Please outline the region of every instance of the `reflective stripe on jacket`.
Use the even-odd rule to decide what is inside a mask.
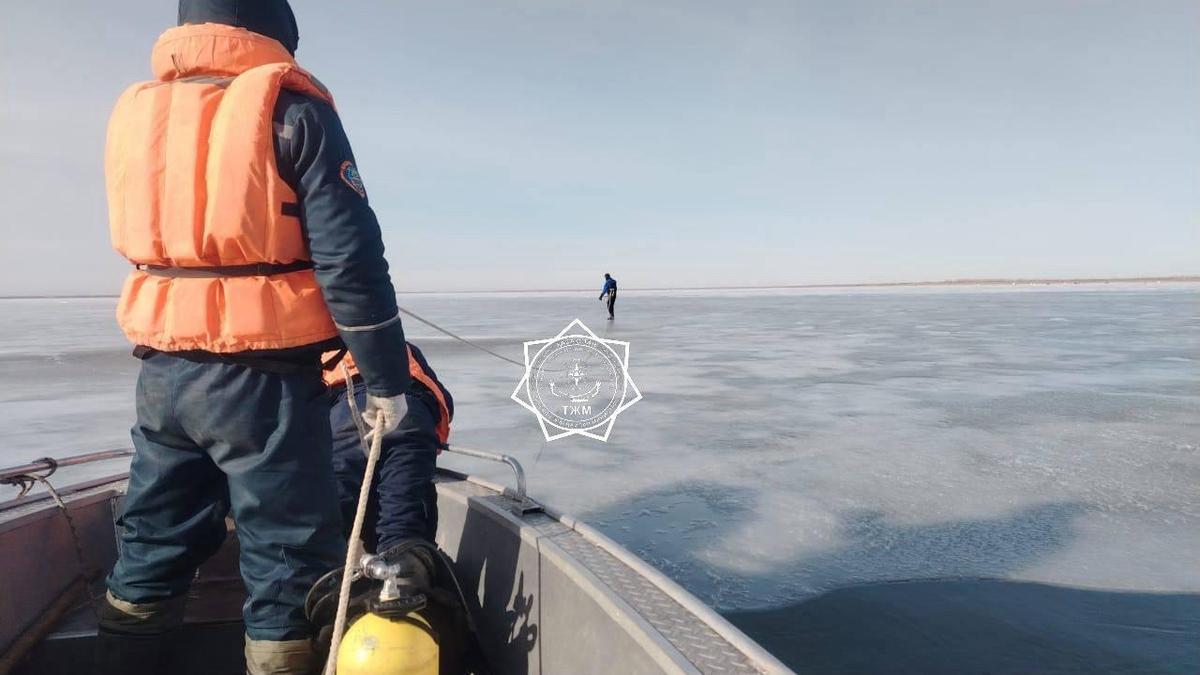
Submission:
[[[294,190],[280,177],[274,154],[273,108],[282,88],[332,102],[327,90],[299,66],[279,42],[241,28],[214,23],[171,28],[160,37],[152,53],[153,80],[130,86],[118,100],[110,120],[105,160],[111,235],[114,248],[136,266],[125,282],[117,312],[119,325],[132,342],[164,351],[200,350],[219,353],[290,348],[322,342],[338,335],[311,267]]]

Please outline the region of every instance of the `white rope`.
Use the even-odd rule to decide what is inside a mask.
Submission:
[[[460,336],[429,320],[422,317],[403,307],[398,307],[398,312],[405,314],[419,321],[452,338],[501,360],[518,366],[524,369],[528,367],[527,364],[511,359],[466,338]],[[539,368],[543,372],[564,372],[569,369],[565,367],[557,369]],[[607,325],[605,335],[607,337]]]
[[[347,547],[347,555],[344,565],[338,600],[338,605],[329,652],[324,671],[324,675],[335,675],[337,654],[345,627],[348,610],[350,590],[356,565],[362,554],[361,534],[377,463],[382,447],[382,434],[376,432],[367,448],[365,425],[355,400],[353,386],[354,381],[344,359],[341,367],[347,389],[347,400],[351,410],[351,416],[356,426],[363,446],[367,451],[367,464],[359,494],[355,517]],[[504,361],[523,367],[525,365],[458,335],[400,306],[399,311],[451,337]]]
[[[325,675],[335,675],[337,656],[347,617],[351,586],[356,565],[362,554],[361,535],[377,461],[381,453],[383,434],[376,430],[370,444],[367,455],[367,462],[360,491],[351,533],[347,546],[347,554],[343,569],[343,574],[339,591],[338,604],[330,648],[324,671]],[[361,443],[367,448],[366,440],[363,434],[363,423],[354,398],[353,380],[349,376],[348,370],[343,362],[343,372],[346,376],[347,396],[352,415],[359,430]]]

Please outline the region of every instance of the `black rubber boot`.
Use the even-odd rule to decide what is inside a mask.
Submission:
[[[95,656],[95,672],[104,675],[155,675],[168,672],[172,643],[183,618],[186,596],[150,603],[131,603],[118,598],[109,591],[97,604],[98,632]]]
[[[168,672],[170,645],[174,632],[152,635],[139,635],[116,633],[102,629],[98,632],[95,654],[95,672],[99,675],[158,675]]]

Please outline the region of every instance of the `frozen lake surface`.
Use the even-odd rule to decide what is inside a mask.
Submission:
[[[1151,598],[1148,625],[1167,631],[1163,640],[1196,640],[1200,565],[1200,287],[1163,285],[1028,289],[934,289],[846,292],[623,292],[612,323],[593,294],[402,295],[403,306],[519,361],[522,341],[551,337],[578,316],[600,335],[631,342],[631,374],[646,398],[620,416],[608,444],[577,437],[545,444],[533,416],[509,399],[522,370],[436,334],[412,320],[404,324],[457,399],[453,443],[514,454],[526,466],[532,495],[589,521],[768,642],[821,593],[887,581],[988,578],[1026,589],[1058,584],[1126,599]],[[0,300],[0,464],[127,445],[137,364],[114,325],[112,299]],[[460,458],[444,458],[447,466],[504,479],[504,472]],[[1168,646],[1156,663],[1168,670],[1193,667]],[[867,666],[828,661],[829,671]],[[812,653],[791,655],[798,668]],[[890,602],[886,593],[870,596],[875,604]],[[1135,640],[1133,654],[1153,653]]]

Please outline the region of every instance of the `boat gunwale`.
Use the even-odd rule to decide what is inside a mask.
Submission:
[[[543,505],[546,514],[575,531],[590,543],[608,553],[630,568],[656,587],[723,638],[732,646],[748,658],[754,666],[766,673],[790,673],[794,672],[712,608],[657,569],[593,527],[551,507]]]
[[[794,672],[701,600],[660,571],[593,527],[576,518],[550,506],[537,502],[546,516],[580,535],[587,542],[612,556],[676,602],[699,622],[704,624],[746,657],[755,668],[765,673],[790,673]],[[85,504],[121,496],[118,484],[129,479],[126,472],[55,488],[68,504]],[[5,531],[56,510],[53,505],[8,519],[3,519],[8,513],[54,498],[47,491],[0,503],[0,531]],[[435,478],[465,482],[493,492],[515,502],[520,501],[513,489],[490,480],[438,466]],[[524,540],[537,546],[543,537],[518,513],[511,513],[490,504],[493,516],[507,520],[518,528],[517,534]],[[572,561],[587,575],[589,584],[599,584],[606,587],[583,563],[555,543],[552,553],[557,557]],[[634,623],[653,629],[643,616],[614,591],[613,595],[634,618]],[[108,460],[114,457],[98,457],[95,461]],[[654,629],[654,634],[664,641],[663,636]],[[547,543],[554,543],[552,538],[546,538]],[[469,501],[470,495],[461,495]],[[114,488],[105,491],[106,485]]]
[[[629,603],[623,595],[600,579],[586,564],[567,551],[550,537],[542,537],[537,544],[539,554],[552,561],[566,577],[570,579],[604,610],[611,620],[643,647],[653,646],[645,652],[665,673],[685,674],[690,675],[703,673],[687,657],[681,649],[673,643],[640,612]]]
[[[65,500],[69,502],[81,498],[81,494],[123,482],[128,479],[128,472],[70,484],[54,490]],[[53,501],[54,497],[47,490],[14,498],[0,503],[0,518],[11,511],[16,510],[46,501]]]
[[[765,673],[792,673],[792,670],[709,606],[663,573],[590,525],[543,502],[537,501],[547,516],[577,533],[591,544],[611,555],[624,564],[680,605],[699,621],[706,625],[741,653],[757,668]],[[516,501],[516,496],[512,489],[487,479],[438,467],[439,474],[465,481],[493,491]],[[521,518],[512,514],[504,514],[519,522]],[[630,607],[630,611],[642,618],[636,610]]]

